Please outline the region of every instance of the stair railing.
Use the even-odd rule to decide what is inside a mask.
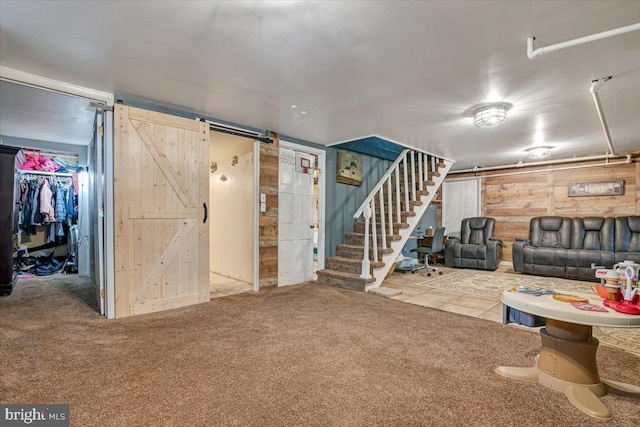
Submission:
[[[411,211],[411,201],[417,201],[424,190],[424,183],[430,179],[430,172],[435,171],[436,157],[423,152],[405,149],[394,162],[370,193],[353,216],[354,220],[359,220],[362,215],[365,223],[364,247],[362,265],[361,278],[366,279],[372,278],[370,258],[379,262],[378,251],[376,205],[376,197],[380,206],[381,247],[387,249],[387,229],[393,234],[393,223],[394,213],[398,223],[402,223],[402,206],[404,202],[405,212]],[[404,200],[401,199],[400,173],[402,169],[403,178]],[[395,181],[395,213],[393,201],[392,181]],[[386,186],[387,208],[386,216],[384,203],[385,195]],[[416,182],[416,166],[418,173],[418,179]],[[411,170],[411,179],[409,180],[409,170]],[[370,247],[370,232],[371,234],[371,250]]]

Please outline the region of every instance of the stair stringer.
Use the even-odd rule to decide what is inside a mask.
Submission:
[[[394,253],[388,254],[384,254],[381,261],[384,262],[384,267],[376,268],[372,271],[375,281],[366,285],[365,290],[367,291],[380,287],[390,269],[394,267],[395,261],[402,250],[425,212],[428,208],[436,193],[442,184],[446,176],[454,162],[450,160],[443,159],[442,161],[445,165],[445,169],[439,169],[440,176],[432,178],[434,185],[426,186],[430,194],[420,196],[420,200],[423,204],[413,208],[417,216],[408,217],[406,221],[409,225],[409,228],[400,229],[399,233],[402,239],[390,242]]]

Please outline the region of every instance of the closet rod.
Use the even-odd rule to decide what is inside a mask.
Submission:
[[[27,174],[44,175],[56,176],[71,177],[73,176],[73,173],[52,172],[33,170],[18,170],[21,175]]]

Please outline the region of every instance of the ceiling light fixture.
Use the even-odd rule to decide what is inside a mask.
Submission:
[[[497,126],[503,123],[507,120],[507,117],[505,105],[501,104],[491,104],[481,108],[475,112],[473,122],[476,127],[483,128],[488,128]]]
[[[534,160],[539,160],[547,158],[551,155],[551,150],[555,147],[547,146],[535,146],[525,150],[528,154],[528,158]]]

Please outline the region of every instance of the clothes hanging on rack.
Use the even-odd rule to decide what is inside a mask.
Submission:
[[[40,213],[45,215],[44,222],[48,223],[55,222],[55,213],[52,205],[53,193],[49,186],[49,183],[47,179],[44,179],[41,185],[40,192]]]
[[[28,235],[35,235],[38,231],[44,235],[45,246],[54,248],[60,245],[68,244],[68,253],[65,259],[54,260],[52,251],[47,257],[34,258],[28,257],[22,259],[23,263],[18,263],[35,275],[48,275],[60,271],[63,267],[68,272],[77,272],[77,268],[75,263],[77,234],[73,236],[70,230],[77,229],[78,209],[78,199],[74,183],[73,175],[63,175],[54,173],[30,172],[22,172],[20,187],[19,231]],[[26,265],[27,261],[32,261],[30,265]]]
[[[29,235],[36,235],[36,226],[46,226],[46,242],[57,242],[61,244],[66,238],[68,227],[72,225],[77,217],[77,203],[78,199],[75,193],[73,177],[66,176],[23,174],[21,184],[21,206],[19,218],[19,228]]]

